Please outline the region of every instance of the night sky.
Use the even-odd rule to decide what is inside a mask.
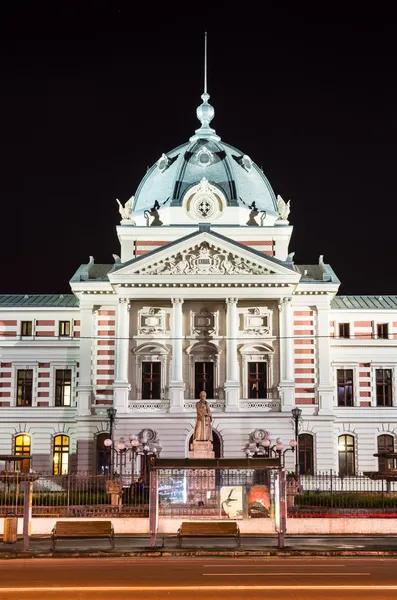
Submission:
[[[342,281],[341,294],[397,294],[396,258],[396,180],[397,150],[396,18],[393,14],[372,15],[371,19],[358,20],[357,14],[303,15],[300,9],[279,11],[267,5],[266,16],[247,4],[251,17],[243,27],[237,11],[230,23],[221,17],[229,3],[219,3],[208,20],[194,16],[205,3],[191,5],[192,14],[183,13],[170,25],[151,23],[148,15],[155,12],[156,3],[148,5],[147,19],[137,12],[136,3],[52,3],[57,6],[47,10],[43,4],[32,2],[2,9],[0,45],[1,93],[0,177],[1,219],[0,255],[1,261],[0,293],[69,293],[69,280],[79,265],[93,255],[96,262],[113,263],[112,253],[120,254],[115,227],[120,222],[116,197],[124,202],[134,193],[147,168],[164,153],[187,141],[199,124],[194,114],[202,93],[203,33],[208,29],[209,61],[209,91],[216,114],[212,124],[221,138],[250,156],[264,171],[276,193],[291,201],[290,223],[295,226],[290,251],[295,251],[295,263],[317,263],[321,253]],[[150,31],[136,29],[152,24]]]

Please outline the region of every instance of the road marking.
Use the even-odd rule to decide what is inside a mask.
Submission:
[[[105,586],[101,587],[95,586],[55,587],[38,587],[0,588],[0,593],[6,593],[41,592],[111,592],[130,592],[139,591],[143,592],[168,591],[204,591],[213,590],[217,591],[254,590],[313,590],[354,590],[371,591],[375,590],[388,591],[392,591],[397,590],[397,585],[335,585],[331,586],[321,585],[243,585],[239,586],[233,585],[183,586]]]
[[[281,571],[276,573],[273,572],[269,573],[266,572],[262,573],[254,573],[250,572],[242,573],[203,573],[202,576],[264,576],[262,577],[277,576],[291,575],[298,576],[326,576],[331,574],[328,572],[324,573],[320,572],[314,572],[310,573],[299,571],[301,572],[291,572]],[[331,575],[346,576],[371,575],[371,573],[359,572],[336,572]]]

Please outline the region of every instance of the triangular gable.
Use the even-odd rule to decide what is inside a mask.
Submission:
[[[174,276],[185,275],[281,275],[292,277],[293,280],[299,280],[300,276],[291,267],[286,265],[277,259],[270,257],[226,237],[210,231],[194,233],[130,261],[109,275],[111,281],[116,281],[127,276],[136,275],[140,276],[149,275],[153,276],[170,275]]]

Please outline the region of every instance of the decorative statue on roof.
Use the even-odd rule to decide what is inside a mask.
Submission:
[[[279,194],[277,197],[277,205],[279,213],[279,219],[287,221],[290,213],[290,200],[286,203]]]
[[[133,195],[125,204],[124,207],[121,203],[116,197],[116,200],[119,205],[119,212],[121,216],[121,222],[126,221],[128,221],[134,224],[136,223],[131,220],[134,197]]]
[[[146,218],[148,224],[149,217],[153,217],[153,221],[150,224],[150,226],[160,226],[164,223],[160,220],[159,215],[160,204],[156,199],[153,207],[149,212],[147,209],[144,213],[145,218]]]
[[[196,410],[197,412],[195,429],[193,435],[193,441],[213,441],[212,426],[212,415],[210,407],[206,399],[207,395],[205,391],[200,391],[200,400],[196,404]]]
[[[249,219],[246,224],[246,225],[251,226],[258,226],[258,224],[255,218],[259,213],[258,209],[257,209],[255,201],[253,201],[251,205],[248,207],[251,211],[249,215]]]

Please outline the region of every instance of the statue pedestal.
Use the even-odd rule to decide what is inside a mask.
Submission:
[[[215,458],[215,454],[213,450],[213,445],[211,441],[202,441],[194,440],[190,446],[189,458],[195,459],[193,458],[199,459],[197,458],[204,459],[211,459]]]

